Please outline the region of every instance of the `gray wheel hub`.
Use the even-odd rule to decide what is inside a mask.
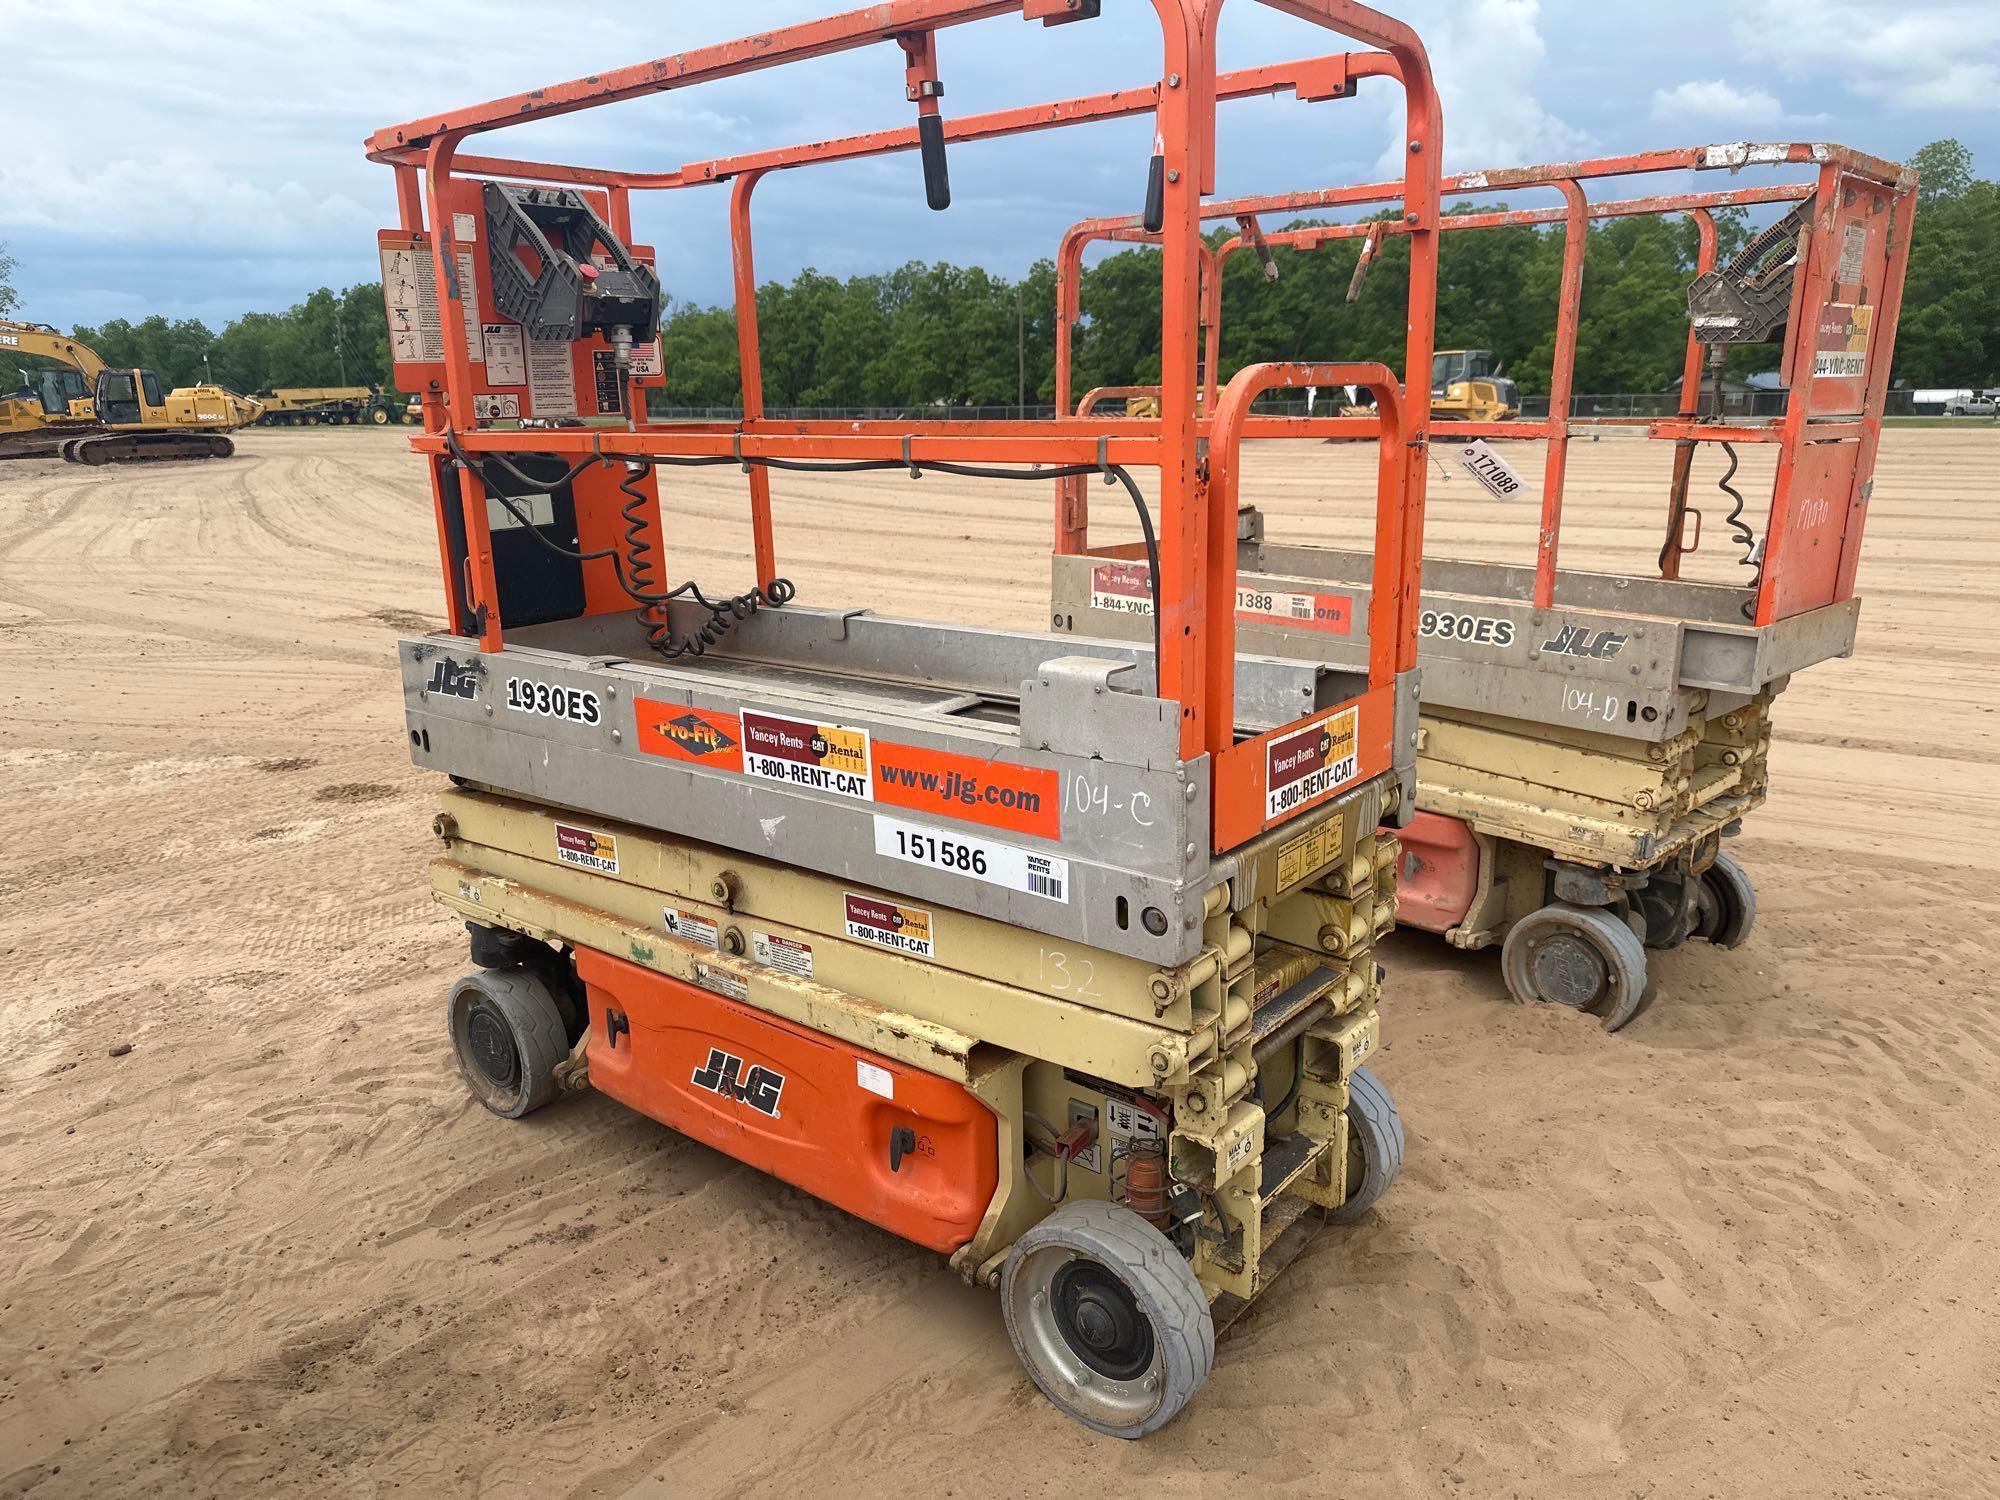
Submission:
[[[1595,946],[1581,936],[1566,932],[1557,932],[1541,938],[1530,961],[1536,989],[1545,999],[1580,1009],[1588,1008],[1603,993],[1609,977],[1607,966]]]

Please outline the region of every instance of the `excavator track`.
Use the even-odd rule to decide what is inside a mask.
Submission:
[[[120,463],[198,460],[229,457],[236,451],[232,439],[223,434],[203,431],[151,430],[147,431],[110,431],[64,439],[58,451],[65,462],[97,466]]]

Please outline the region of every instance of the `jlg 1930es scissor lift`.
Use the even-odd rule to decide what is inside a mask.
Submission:
[[[1217,75],[1210,0],[1155,0],[1164,64],[1153,86],[945,121],[936,46],[958,24],[1088,21],[1095,0],[896,0],[879,6],[412,122],[374,135],[369,152],[394,168],[401,221],[380,240],[399,387],[421,392],[450,628],[400,644],[411,755],[455,780],[438,815],[434,894],[468,922],[476,967],[451,992],[451,1034],[467,1084],[496,1113],[521,1116],[581,1082],[941,1254],[967,1279],[996,1288],[1024,1365],[1053,1402],[1101,1431],[1138,1437],[1171,1418],[1207,1376],[1217,1322],[1253,1299],[1323,1217],[1358,1217],[1397,1173],[1403,1135],[1387,1093],[1363,1064],[1378,1043],[1376,940],[1391,919],[1397,843],[1415,786],[1417,592],[1432,321],[1438,107],[1421,44],[1408,29],[1351,0],[1266,0],[1362,44],[1362,51]],[[950,143],[1130,115],[1155,117],[1157,146],[1132,179],[1161,238],[1163,387],[1152,420],[816,422],[764,418],[750,226],[752,192],[770,171],[914,149],[932,207],[948,204]],[[1352,71],[1401,79],[1417,167],[1401,195],[1415,254],[1404,378],[1379,365],[1283,364],[1246,368],[1204,408],[1197,400],[1199,232],[1219,99],[1316,89]],[[1157,629],[1143,642],[928,624],[796,598],[780,572],[769,497],[773,470],[880,471],[883,495],[928,471],[1042,482],[1065,474],[1119,484],[1148,524]],[[1324,438],[1337,429],[1252,416],[1260,391],[1334,382],[1369,388],[1381,414],[1369,651],[1348,665],[1236,654],[1236,472],[1245,437]],[[587,170],[470,154],[477,133],[888,41],[902,49],[912,127],[646,173]],[[631,195],[728,182],[746,417],[737,423],[655,425],[643,413],[658,372],[659,284],[649,251],[631,243]],[[673,475],[700,464],[743,468],[758,586],[728,599],[674,586]],[[1158,471],[1157,534],[1131,469]]]
[[[1854,584],[1890,372],[1915,199],[1914,174],[1887,162],[1824,144],[1714,146],[1447,177],[1449,194],[1559,190],[1562,208],[1458,213],[1440,220],[1446,232],[1550,224],[1565,233],[1548,419],[1537,421],[1436,420],[1430,429],[1503,489],[1532,493],[1486,443],[1537,439],[1546,445],[1534,567],[1441,559],[1431,541],[1419,624],[1423,690],[1417,816],[1404,830],[1398,918],[1468,949],[1502,944],[1502,973],[1514,996],[1578,1007],[1618,1030],[1648,1002],[1647,951],[1698,939],[1733,948],[1750,933],[1755,888],[1720,843],[1766,795],[1771,705],[1794,671],[1851,651],[1859,607]],[[1569,441],[1620,421],[1569,415],[1590,220],[1684,212],[1695,217],[1701,247],[1677,414],[1624,420],[1672,447],[1664,535],[1635,515],[1644,572],[1592,572],[1558,567]],[[1262,518],[1246,508],[1238,531],[1238,632],[1245,649],[1340,665],[1369,651],[1367,555],[1265,540]],[[1207,261],[1203,301],[1208,369],[1218,369],[1222,267],[1236,252],[1268,250],[1362,239],[1357,281],[1384,242],[1410,228],[1390,217],[1265,233],[1259,216],[1394,203],[1403,185],[1392,183],[1205,203],[1203,214],[1242,225]],[[1055,627],[1095,636],[1145,633],[1147,567],[1135,548],[1090,546],[1083,486],[1060,481],[1053,583]],[[1775,344],[1789,403],[1779,418],[1724,421],[1705,377],[1732,345]],[[1059,255],[1057,402],[1071,411],[1071,342],[1082,248],[1093,239],[1153,240],[1139,217],[1077,224]],[[1722,449],[1721,500],[1711,507],[1710,544],[1741,545],[1742,583],[1683,580],[1681,560],[1701,543],[1702,514],[1689,495],[1698,447]],[[1593,203],[1584,184],[1663,172],[1739,172],[1770,168],[1805,180]],[[1776,477],[1760,538],[1734,485],[1736,444],[1775,447]],[[1725,265],[1716,265],[1716,210],[1775,205],[1782,212]],[[1074,409],[1089,418],[1103,399],[1136,391],[1089,391]],[[1372,418],[1349,418],[1351,437],[1373,436]]]

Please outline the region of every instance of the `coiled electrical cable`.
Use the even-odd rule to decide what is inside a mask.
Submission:
[[[1755,619],[1755,595],[1761,587],[1763,560],[1754,531],[1744,519],[1745,497],[1730,483],[1739,468],[1739,461],[1733,445],[1725,441],[1720,445],[1729,465],[1717,482],[1717,487],[1732,500],[1732,510],[1723,518],[1738,543],[1747,550],[1739,562],[1752,568],[1751,589],[1753,597],[1740,607],[1745,619]]]
[[[708,599],[693,580],[662,591],[653,586],[652,544],[644,537],[646,522],[641,510],[649,498],[635,485],[638,475],[658,467],[758,466],[789,472],[836,474],[904,470],[914,479],[929,471],[970,478],[1037,481],[1102,474],[1107,483],[1121,483],[1135,509],[1143,540],[1151,595],[1156,679],[1160,647],[1159,556],[1151,515],[1139,486],[1124,465],[1077,464],[1031,469],[1013,469],[926,459],[801,460],[754,456],[608,455],[597,451],[551,481],[532,478],[502,454],[473,455],[463,448],[455,432],[447,427],[443,435],[453,458],[485,479],[489,462],[531,493],[554,494],[593,465],[623,464],[627,472],[617,487],[629,497],[619,512],[625,524],[625,547],[583,551],[566,547],[548,538],[510,498],[488,482],[488,493],[547,551],[582,563],[610,559],[620,590],[633,600],[652,647],[669,658],[703,654],[736,622],[764,607],[781,607],[796,597],[796,586],[785,578],[718,601]],[[667,607],[674,598],[687,598],[710,611],[710,619],[688,637],[677,636],[667,622]]]

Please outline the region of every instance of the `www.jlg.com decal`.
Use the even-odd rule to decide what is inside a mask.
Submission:
[[[727,1098],[734,1099],[773,1119],[779,1118],[782,1092],[786,1082],[785,1076],[762,1065],[753,1065],[744,1073],[743,1059],[716,1047],[710,1047],[705,1064],[692,1072],[691,1081],[694,1086]]]
[[[1291,812],[1342,787],[1358,775],[1358,710],[1350,707],[1270,741],[1267,747],[1266,822]]]
[[[869,739],[867,730],[840,725],[809,722],[746,709],[742,714],[742,768],[745,775],[865,801],[873,801]]]
[[[1051,768],[1032,767],[940,750],[878,742],[875,746],[874,798],[877,802],[1055,840],[1060,838],[1060,775]]]

